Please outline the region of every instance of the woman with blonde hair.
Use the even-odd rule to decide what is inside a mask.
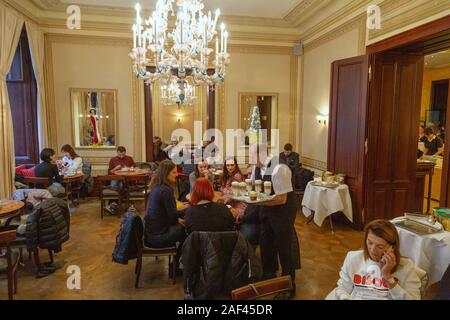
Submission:
[[[421,281],[418,276],[416,267],[411,260],[400,256],[400,245],[398,233],[395,226],[387,220],[378,219],[371,222],[366,226],[365,230],[364,245],[363,250],[353,251],[349,252],[346,257],[342,268],[340,272],[340,277],[335,293],[337,300],[421,300]]]

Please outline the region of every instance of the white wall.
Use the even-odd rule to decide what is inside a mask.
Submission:
[[[225,108],[224,113],[220,115],[223,117],[224,129],[238,129],[239,123],[239,92],[278,93],[278,124],[275,128],[280,128],[280,143],[282,147],[289,139],[289,133],[288,122],[289,118],[290,78],[290,56],[285,54],[241,53],[232,53],[231,58],[231,62],[226,74],[225,95]],[[249,128],[242,128],[244,131]]]
[[[320,113],[329,113],[329,104],[331,67],[331,63],[336,60],[347,58],[358,55],[359,29],[355,28],[330,41],[326,42],[319,46],[305,51],[304,58],[303,97],[302,142],[302,156],[305,157],[325,162],[327,161],[328,127],[318,123],[316,118]]]
[[[128,55],[129,47],[110,44],[95,45],[91,41],[85,44],[81,43],[61,42],[52,42],[53,71],[56,114],[57,142],[59,147],[66,143],[74,143],[73,139],[70,98],[70,88],[117,89],[117,119],[118,126],[116,134],[116,144],[124,145],[127,149],[127,153],[131,155],[135,153],[133,141],[134,128],[133,121],[133,98],[131,64]],[[98,148],[89,150],[85,149],[76,150],[83,157],[104,158],[102,162],[106,163],[109,157],[115,154],[115,150],[102,150]],[[105,164],[97,166],[97,170],[105,167]]]

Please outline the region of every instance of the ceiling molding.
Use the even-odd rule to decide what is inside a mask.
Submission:
[[[304,49],[305,53],[310,51],[328,42],[338,38],[344,34],[356,28],[360,28],[363,24],[361,22],[364,16],[360,15],[332,30],[318,38],[312,41],[307,44],[305,44]],[[358,52],[359,52],[365,49],[364,46],[365,38],[359,33],[359,39],[360,43],[358,48]],[[365,23],[363,26],[365,27]]]
[[[407,0],[398,0],[396,1],[388,2],[383,2],[380,7],[382,15],[381,20],[381,29],[377,30],[369,30],[368,39],[371,41],[384,35],[409,25],[450,9],[450,4],[448,0],[436,0],[432,1],[426,0],[418,0],[413,3]],[[387,12],[390,14],[383,15],[383,12]]]
[[[25,18],[37,24],[40,24],[40,20],[41,20],[39,16],[34,13],[39,12],[39,9],[29,2],[26,2],[18,0],[3,0],[3,1],[6,5],[8,7],[14,10],[20,14]]]
[[[310,39],[316,37],[322,33],[327,29],[334,29],[332,26],[339,27],[349,19],[350,15],[359,13],[366,12],[366,7],[374,0],[355,0],[339,8],[338,6],[341,5],[338,1],[334,1],[332,6],[330,6],[330,10],[334,8],[334,13],[324,18],[317,15],[312,19],[305,21],[305,25],[302,27],[302,31],[299,36],[302,42],[306,42]]]

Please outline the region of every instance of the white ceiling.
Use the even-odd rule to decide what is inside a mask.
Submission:
[[[259,17],[282,18],[303,0],[223,0],[202,0],[206,8],[213,11],[219,7],[224,15],[250,16],[255,17]],[[133,8],[136,2],[140,2],[143,8],[153,8],[157,0],[60,0],[62,3],[73,4],[120,7]]]
[[[450,66],[450,50],[446,50],[444,51],[438,52],[425,56],[425,68],[440,68]]]

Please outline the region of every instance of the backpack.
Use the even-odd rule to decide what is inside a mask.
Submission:
[[[297,167],[293,173],[293,182],[294,190],[299,191],[303,191],[305,190],[308,183],[310,181],[314,180],[314,171],[309,170],[301,167]]]

